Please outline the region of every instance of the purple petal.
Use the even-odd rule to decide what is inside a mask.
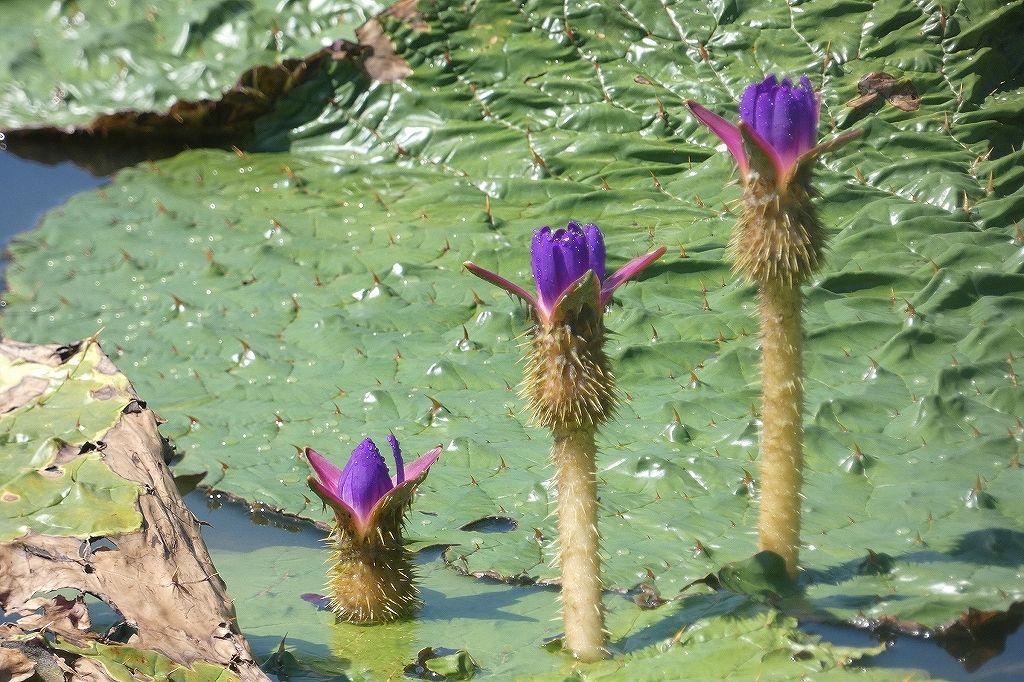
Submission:
[[[769,74],[763,81],[755,84],[756,92],[753,105],[754,112],[752,121],[748,122],[751,127],[760,130],[760,128],[770,126],[771,122],[770,112],[767,116],[764,110],[758,111],[758,105],[765,97],[773,98],[778,85],[778,81],[774,74]]]
[[[800,152],[795,132],[802,115],[788,79],[775,92],[772,110],[772,122],[768,134],[764,136],[779,155],[785,167],[791,166]]]
[[[555,249],[553,236],[550,227],[544,226],[535,231],[531,246],[531,266],[538,293],[538,298],[541,303],[549,308],[559,293],[558,271],[554,256]]]
[[[736,126],[691,100],[687,104],[697,119],[705,125],[724,142],[727,148],[736,160],[742,176],[746,176],[749,169],[749,164],[745,153],[743,149],[742,140],[739,130]]]
[[[337,488],[342,472],[339,468],[327,459],[311,448],[306,447],[305,454],[307,460],[321,481],[327,489],[332,490]]]
[[[404,482],[405,478],[405,473],[404,464],[399,443],[393,433],[389,433],[387,439],[391,448],[396,465],[396,474],[392,483],[397,486]]]
[[[752,84],[746,87],[741,98],[739,111],[740,115],[740,120],[745,122],[750,126],[755,126],[755,104],[758,96],[759,84]]]
[[[381,454],[372,440],[367,437],[356,447],[342,473],[337,489],[338,496],[350,505],[362,521],[366,519],[376,502],[389,492],[393,487],[387,466]]]
[[[799,137],[800,155],[814,147],[817,141],[817,128],[820,116],[820,104],[817,96],[809,79],[805,75],[800,78],[800,87],[795,90],[802,111],[800,128],[797,133]]]
[[[599,228],[594,224],[588,224],[583,227],[586,237],[586,242],[589,254],[589,269],[593,270],[600,281],[604,281],[606,274],[606,254],[603,236]]]
[[[741,120],[766,144],[773,149],[779,160],[778,166],[782,171],[780,179],[795,166],[796,160],[815,146],[819,113],[819,103],[810,81],[805,75],[801,77],[797,86],[787,77],[780,82],[773,75],[769,75],[762,82],[747,88],[740,109]]]
[[[590,255],[586,235],[583,229],[578,223],[570,222],[564,230],[559,230],[555,233],[556,239],[556,251],[561,265],[560,274],[560,289],[557,294],[559,296],[590,269]]]
[[[503,289],[509,293],[518,296],[532,306],[537,307],[538,303],[534,295],[528,292],[524,289],[508,280],[469,261],[465,261],[463,264],[471,273]]]
[[[651,252],[630,261],[618,270],[604,282],[601,291],[601,305],[605,305],[612,296],[617,288],[636,275],[664,254],[668,248],[663,246]]]
[[[415,480],[432,466],[442,453],[442,446],[437,447],[421,456],[411,463],[406,469],[407,480],[411,481]]]
[[[553,232],[546,226],[536,232],[531,247],[532,268],[537,285],[539,301],[544,310],[540,311],[543,316],[554,307],[555,303],[564,291],[590,269],[590,256],[586,233],[577,222],[569,222],[566,228],[561,228]]]
[[[774,87],[765,87],[763,83],[759,88],[757,98],[755,104],[755,121],[751,128],[761,135],[765,140],[770,141],[771,126],[773,121]]]

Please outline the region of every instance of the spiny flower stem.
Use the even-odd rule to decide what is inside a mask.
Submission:
[[[797,83],[771,75],[745,89],[740,104],[740,122],[737,126],[692,101],[688,103],[693,114],[723,141],[738,163],[746,202],[729,245],[737,269],[759,285],[762,356],[762,425],[760,437],[760,547],[783,556],[790,578],[797,578],[799,547],[802,469],[802,390],[801,285],[822,265],[826,236],[811,200],[817,195],[811,182],[815,161],[859,136],[863,131],[855,128],[818,144],[816,134],[821,112],[820,101],[806,75]]]
[[[556,470],[565,648],[581,661],[596,661],[606,657],[600,569],[595,430],[612,416],[616,402],[615,380],[604,350],[604,310],[615,290],[665,253],[665,246],[632,260],[609,277],[606,271],[604,238],[596,225],[569,222],[565,229],[552,230],[546,225],[535,232],[531,245],[531,268],[537,288],[536,297],[503,277],[467,261],[464,265],[474,274],[529,302],[534,311],[536,322],[522,390],[536,422],[552,431],[553,438],[552,459]]]
[[[583,662],[593,662],[606,657],[600,557],[600,537],[597,524],[598,505],[597,498],[595,429],[585,425],[579,428],[557,428],[552,430],[553,439],[552,458],[555,467],[558,492],[558,519],[562,584],[561,589],[565,635],[564,646]]]
[[[789,577],[796,580],[799,554],[802,468],[802,409],[803,403],[802,370],[801,290],[799,285],[771,280],[761,284],[759,294],[762,355],[762,427],[760,439],[760,506],[759,539],[760,549],[775,552],[784,558]]]

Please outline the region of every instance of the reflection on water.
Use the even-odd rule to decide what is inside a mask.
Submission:
[[[957,680],[1024,680],[1024,629],[1019,629],[1006,640],[1005,653],[970,671],[964,668],[966,662],[954,658],[940,649],[935,641],[924,638],[899,635],[888,639],[888,649],[882,654],[859,661],[862,666],[880,671],[889,668],[923,669],[935,678]],[[839,645],[852,646],[868,646],[878,642],[877,638],[868,631],[847,627],[817,624],[802,625],[803,630],[819,635]]]
[[[6,152],[31,162],[36,162],[50,166],[72,166],[102,182],[120,169],[147,161],[154,161],[174,156],[191,147],[183,141],[165,140],[156,135],[112,142],[108,139],[81,134],[64,135],[47,129],[39,129],[37,133],[29,130],[7,133]],[[210,146],[226,149],[231,147],[220,140],[206,140],[211,144],[198,144],[192,146]]]
[[[352,666],[347,672],[350,677],[373,679],[380,675],[381,671],[401,671],[414,659],[409,653],[415,651],[415,621],[405,621],[371,626],[342,623],[334,624],[331,629],[331,651],[337,657],[350,661]]]
[[[310,523],[270,511],[263,505],[250,505],[239,502],[220,492],[199,488],[185,496],[185,502],[199,520],[207,524],[203,528],[203,536],[211,551],[218,550],[227,552],[250,551],[267,547],[304,547],[320,550],[323,546],[326,533]]]

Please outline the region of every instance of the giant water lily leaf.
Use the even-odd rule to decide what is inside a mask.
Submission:
[[[130,682],[140,679],[158,679],[173,682],[240,682],[239,676],[226,668],[201,661],[187,667],[157,651],[140,649],[124,644],[106,644],[93,640],[86,643],[75,643],[63,638],[50,639],[34,634],[4,637],[1,651],[8,655],[0,658],[5,664],[13,662],[11,656],[17,656],[28,663],[26,676],[11,679],[65,680],[65,673],[72,673],[75,679],[97,679]],[[21,672],[5,666],[4,673]]]
[[[368,14],[380,8],[375,2],[324,2],[311,6],[288,2],[220,0],[175,3],[87,2],[41,4],[16,1],[6,8],[7,25],[22,29],[0,56],[0,72],[10,84],[0,96],[0,142],[22,157],[51,162],[69,158],[99,176],[142,160],[168,157],[186,148],[210,145],[222,148],[244,144],[252,135],[255,121],[275,109],[286,95],[299,87],[328,60],[356,60],[363,72],[381,78],[399,78],[409,71],[373,18],[355,29]],[[321,88],[306,104],[317,108],[330,101],[330,89]]]
[[[288,630],[282,646],[296,659],[293,668],[316,680],[318,670],[341,668],[352,680],[399,678],[403,671],[417,675],[417,653],[429,647],[436,652],[465,652],[478,664],[482,677],[561,680],[576,674],[588,679],[707,679],[748,678],[769,674],[785,679],[825,671],[836,672],[866,656],[880,653],[884,646],[841,647],[796,629],[796,621],[740,595],[699,593],[653,610],[640,610],[626,597],[611,594],[606,600],[611,644],[617,658],[595,666],[577,666],[548,640],[561,634],[556,593],[551,587],[513,586],[462,577],[436,559],[418,563],[423,606],[414,620],[368,627],[335,622],[332,614],[295,598],[298,593],[322,590],[325,549],[312,547],[301,537],[284,541],[283,547],[235,548],[215,556],[238,599],[240,621],[256,647],[281,649],[282,632]],[[469,665],[461,655],[462,671]],[[427,662],[422,668],[441,668]]]
[[[327,43],[340,39],[355,40],[355,28],[383,7],[378,2],[353,0],[310,3],[278,2],[274,0],[187,0],[182,2],[94,1],[41,3],[30,0],[13,0],[4,4],[6,42],[0,58],[0,77],[7,85],[0,97],[0,130],[39,127],[85,127],[99,116],[124,111],[162,113],[175,102],[217,100],[233,85],[242,73],[256,66],[277,67],[287,73],[286,60],[307,57]],[[235,89],[265,94],[265,80],[275,79],[270,68],[253,73],[255,80],[239,83]]]
[[[422,3],[420,22],[381,22],[412,74],[399,83],[372,82],[351,60],[333,61],[262,122],[247,155],[199,151],[121,173],[109,188],[77,197],[13,246],[3,331],[32,339],[77,336],[104,326],[109,349],[169,423],[164,428],[184,454],[181,472],[209,471],[215,487],[319,521],[329,518],[304,490],[307,469],[296,448],[347,451],[361,439],[394,429],[407,451],[446,445],[413,507],[408,532],[422,544],[451,544],[445,556],[462,571],[518,580],[554,581],[548,434],[531,426],[516,392],[527,311],[460,270],[468,258],[515,281],[528,282],[528,242],[533,227],[578,218],[603,226],[612,268],[660,243],[672,251],[619,293],[606,319],[624,405],[600,437],[601,524],[608,586],[625,590],[651,577],[666,596],[755,551],[758,351],[753,289],[732,275],[724,252],[739,196],[732,161],[682,106],[691,97],[730,117],[742,87],[767,72],[810,73],[823,98],[823,135],[861,125],[867,134],[820,168],[821,210],[833,236],[827,268],[807,286],[805,580],[813,607],[841,618],[890,616],[937,625],[972,607],[999,611],[1024,598],[1020,451],[1024,430],[1019,363],[1024,315],[1024,235],[1015,223],[1024,208],[1021,141],[1022,47],[993,26],[1020,25],[1023,6],[962,1],[953,9],[887,0],[868,5],[692,3]],[[846,107],[863,75],[882,71],[914,83],[920,108]],[[475,522],[492,516],[513,520],[513,532],[485,533]],[[869,559],[885,555],[887,570],[875,570]]]

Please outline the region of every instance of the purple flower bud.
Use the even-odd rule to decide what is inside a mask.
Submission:
[[[405,472],[404,463],[399,443],[393,433],[389,433],[387,437],[388,442],[391,448],[396,465],[395,485],[401,485],[405,480]]]
[[[571,220],[567,226],[553,231],[547,225],[535,231],[531,245],[531,268],[537,288],[537,297],[514,283],[469,261],[463,263],[473,274],[519,297],[534,308],[540,321],[545,324],[552,319],[556,303],[566,291],[589,271],[593,271],[598,281],[600,296],[596,303],[600,309],[608,303],[617,288],[636,275],[666,252],[666,247],[661,247],[631,260],[612,275],[606,277],[606,254],[603,236],[599,228],[593,224],[582,225]]]
[[[740,118],[763,138],[779,156],[786,167],[791,166],[797,158],[815,146],[819,111],[819,105],[810,82],[806,76],[801,76],[799,85],[794,86],[788,77],[779,83],[774,75],[769,75],[760,83],[750,85],[744,91],[740,104]]]
[[[750,85],[744,90],[740,103],[740,118],[747,131],[743,134],[737,126],[692,101],[687,102],[695,116],[721,138],[737,161],[745,181],[750,170],[750,161],[744,148],[744,134],[748,136],[771,161],[778,179],[787,178],[802,157],[816,149],[819,153],[825,149],[821,146],[816,147],[817,131],[820,109],[818,99],[808,78],[803,76],[795,87],[787,77],[780,82],[774,75],[769,75],[761,82]]]
[[[373,441],[367,437],[356,447],[335,484],[334,491],[337,496],[346,503],[362,518],[367,518],[374,505],[393,488],[387,464]]]
[[[353,451],[344,469],[340,469],[314,450],[306,448],[306,457],[316,474],[307,479],[311,489],[327,504],[339,512],[350,516],[364,530],[377,504],[395,489],[405,486],[416,486],[440,454],[441,448],[436,448],[420,457],[408,466],[404,466],[399,443],[392,433],[387,437],[396,463],[396,476],[391,478],[386,462],[374,442],[367,437]]]
[[[593,270],[600,283],[605,277],[605,248],[602,234],[595,224],[581,226],[572,220],[566,227],[553,231],[546,225],[535,232],[531,247],[531,261],[534,278],[537,285],[540,303],[548,309],[552,309],[559,296],[589,271]]]

